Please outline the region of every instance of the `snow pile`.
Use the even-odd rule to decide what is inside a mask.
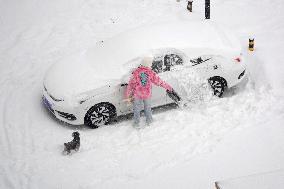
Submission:
[[[255,188],[262,189],[280,188],[284,188],[284,171],[282,170],[278,170],[276,171],[269,172],[267,173],[257,174],[235,178],[230,179],[223,181],[218,182],[218,186],[222,189],[240,189],[238,188],[247,189]]]

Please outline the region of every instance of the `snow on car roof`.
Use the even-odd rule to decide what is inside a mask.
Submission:
[[[100,70],[111,67],[119,71],[121,65],[129,61],[134,58],[141,56],[154,50],[167,48],[183,50],[190,49],[211,49],[215,51],[230,52],[240,52],[240,46],[238,41],[231,32],[227,29],[220,26],[211,21],[204,20],[197,22],[181,21],[166,23],[162,23],[140,27],[122,33],[105,41],[100,42],[93,48],[88,50],[87,53],[88,58],[94,67]]]

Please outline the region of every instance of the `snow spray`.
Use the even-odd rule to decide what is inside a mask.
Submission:
[[[179,70],[170,74],[170,77],[174,78],[179,87],[178,92],[182,100],[180,104],[199,104],[205,102],[207,102],[212,99],[213,95],[213,92],[211,87],[206,79],[202,79],[196,71],[192,69],[179,69]]]

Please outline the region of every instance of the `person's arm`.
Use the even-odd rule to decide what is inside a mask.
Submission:
[[[133,96],[133,92],[135,84],[135,80],[133,76],[132,76],[127,86],[125,95],[126,99],[128,99],[132,97]]]
[[[153,83],[158,86],[160,86],[166,89],[167,90],[172,91],[172,87],[164,81],[157,75],[159,74],[157,74],[153,71],[152,70],[152,75],[151,79],[152,83]]]

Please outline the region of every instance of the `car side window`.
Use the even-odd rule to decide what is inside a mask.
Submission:
[[[179,55],[175,54],[167,54],[166,56],[165,54],[164,61],[164,66],[163,71],[170,71],[172,67],[177,65],[181,65],[183,64],[183,60]]]
[[[155,57],[152,63],[152,67],[151,65],[152,70],[156,72],[157,73],[161,73],[163,70],[163,61],[161,57]]]
[[[152,70],[156,72],[156,73],[167,72],[165,71],[170,71],[173,66],[177,65],[181,65],[183,64],[183,60],[179,55],[171,53],[172,54],[167,54],[163,56],[159,56],[155,57],[152,63],[152,67],[151,65]]]

